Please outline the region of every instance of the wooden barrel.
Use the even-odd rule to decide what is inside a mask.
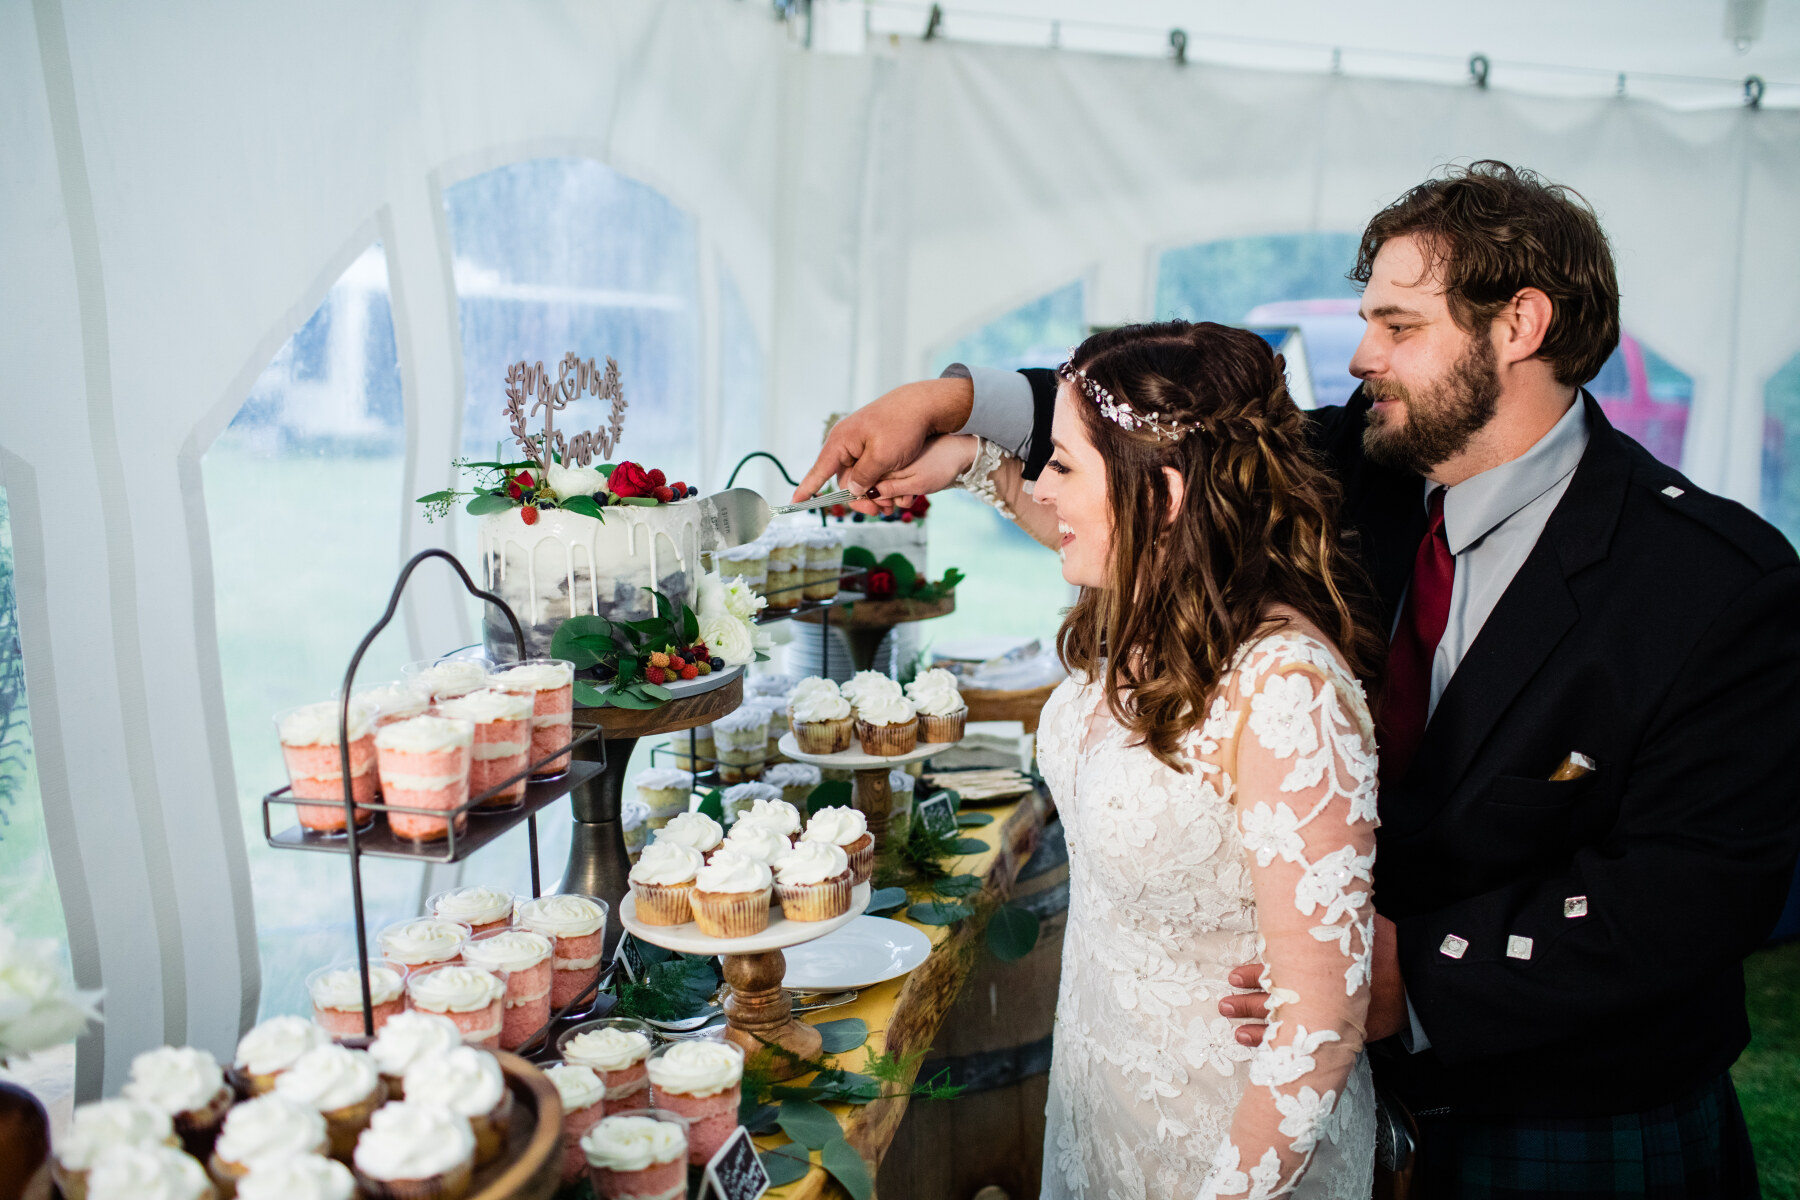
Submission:
[[[1021,870],[1012,900],[1040,917],[1040,937],[1033,951],[1015,963],[1000,962],[984,947],[920,1071],[921,1081],[943,1074],[966,1090],[954,1101],[913,1100],[879,1171],[877,1194],[884,1197],[968,1200],[984,1187],[997,1185],[1016,1200],[1031,1200],[1039,1195],[1048,1075],[1068,897],[1067,851],[1060,822],[1053,819],[1045,828],[1038,850]]]

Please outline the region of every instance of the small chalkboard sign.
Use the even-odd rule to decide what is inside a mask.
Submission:
[[[616,956],[628,979],[632,982],[637,982],[643,979],[646,968],[635,937],[626,933],[619,941]]]
[[[772,1185],[747,1128],[739,1126],[709,1161],[704,1170],[705,1190],[720,1200],[758,1200]]]
[[[956,808],[948,791],[940,791],[917,804],[915,811],[917,817],[932,834],[939,836],[954,836],[958,829]]]

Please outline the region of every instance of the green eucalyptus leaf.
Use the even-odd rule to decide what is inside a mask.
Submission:
[[[424,504],[446,503],[454,499],[457,494],[454,490],[442,490],[417,498],[416,502]]]
[[[660,502],[654,496],[632,496],[628,497],[615,497],[614,504],[644,507],[658,506]]]
[[[900,887],[885,887],[873,892],[865,912],[873,915],[895,910],[903,906],[908,902],[909,896],[905,889]]]
[[[740,1094],[739,1123],[747,1128],[753,1135],[762,1135],[772,1133],[777,1127],[778,1108],[773,1105],[758,1103],[750,1089],[743,1089]]]
[[[684,644],[692,644],[698,640],[699,625],[697,616],[692,609],[684,604],[682,608],[682,628]]]
[[[965,873],[951,876],[935,881],[931,885],[933,891],[940,895],[958,898],[966,896],[980,890],[984,883],[980,876]]]
[[[979,839],[966,837],[957,839],[954,844],[953,852],[959,855],[971,855],[985,852],[991,848],[983,841]]]
[[[668,701],[673,699],[673,693],[663,686],[646,682],[635,686],[636,691],[647,697],[661,701]]]
[[[973,812],[975,813],[958,814],[957,824],[961,827],[982,827],[992,824],[994,819],[992,815],[987,813]]]
[[[781,1102],[778,1120],[779,1127],[794,1141],[811,1149],[819,1149],[831,1142],[843,1140],[842,1128],[833,1114],[815,1101],[806,1099],[792,1099]]]
[[[514,507],[514,502],[509,498],[491,493],[482,493],[475,496],[466,507],[466,511],[473,516],[478,516],[501,512]]]
[[[809,794],[807,805],[809,815],[827,807],[852,807],[853,790],[850,782],[842,780],[823,781]]]
[[[840,1054],[856,1048],[866,1043],[869,1033],[867,1023],[861,1018],[847,1018],[823,1023],[813,1026],[822,1036],[822,1052],[828,1054]]]
[[[896,552],[886,556],[880,561],[879,566],[894,573],[897,594],[904,595],[912,591],[918,580],[917,570],[906,557]]]
[[[579,495],[560,499],[557,506],[564,511],[597,519],[604,520],[604,515],[601,507],[591,496]]]
[[[650,710],[658,707],[658,702],[642,698],[627,691],[616,689],[605,693],[605,699],[612,707],[635,710]]]
[[[812,1164],[809,1156],[797,1145],[791,1143],[774,1149],[760,1152],[759,1157],[772,1187],[780,1187],[800,1180],[810,1171]]]
[[[824,1146],[821,1157],[821,1163],[854,1200],[867,1200],[873,1194],[873,1186],[867,1165],[859,1154],[840,1136],[836,1141]]]
[[[965,904],[939,901],[930,901],[912,905],[905,914],[911,919],[925,925],[948,925],[972,915],[972,909]]]
[[[697,811],[722,824],[724,823],[724,815],[722,803],[722,794],[719,789],[713,788],[702,793],[702,798]]]
[[[845,548],[842,559],[843,565],[847,568],[857,568],[866,569],[877,565],[877,560],[871,551],[865,547],[853,545]]]
[[[572,697],[575,704],[582,707],[592,708],[605,707],[608,696],[588,680],[574,680]]]
[[[997,958],[1005,962],[1013,962],[1025,957],[1035,946],[1039,937],[1040,923],[1037,916],[1020,906],[1006,903],[993,911],[986,932],[987,944]]]

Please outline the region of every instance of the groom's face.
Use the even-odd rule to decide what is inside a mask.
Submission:
[[[1495,413],[1500,391],[1493,343],[1487,332],[1470,333],[1459,326],[1417,240],[1411,236],[1389,239],[1378,252],[1360,307],[1366,330],[1349,367],[1372,401],[1364,437],[1365,452],[1378,463],[1424,475],[1463,452]]]

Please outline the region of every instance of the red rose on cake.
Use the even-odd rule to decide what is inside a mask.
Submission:
[[[930,502],[926,496],[921,495],[914,498],[909,510],[914,517],[923,518],[929,510]]]
[[[870,569],[867,574],[866,593],[870,599],[890,599],[894,597],[897,587],[897,583],[894,573],[888,569]]]
[[[608,481],[609,490],[615,495],[622,497],[633,497],[650,495],[656,485],[651,482],[650,474],[636,463],[625,461],[616,465],[610,475]]]

